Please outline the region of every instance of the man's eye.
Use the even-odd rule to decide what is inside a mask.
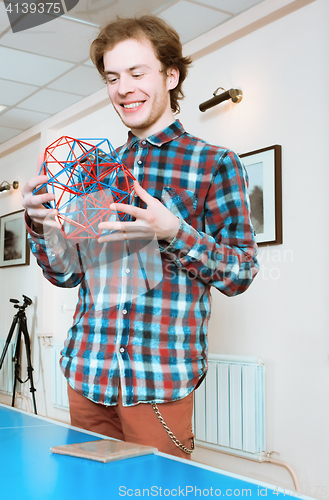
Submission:
[[[144,76],[144,74],[140,73],[136,74],[131,75],[134,77],[132,78],[140,78]]]
[[[118,80],[119,79],[115,77],[111,77],[109,78],[108,76],[107,81],[109,84],[113,84],[117,82]]]

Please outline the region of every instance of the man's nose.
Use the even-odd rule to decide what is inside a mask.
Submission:
[[[125,77],[120,77],[118,91],[121,96],[125,96],[130,93],[134,92],[135,89],[134,82],[130,77]]]

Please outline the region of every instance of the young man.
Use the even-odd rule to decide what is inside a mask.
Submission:
[[[23,190],[31,247],[46,277],[57,286],[80,286],[77,310],[62,353],[61,366],[67,380],[72,424],[117,438],[155,446],[161,451],[188,458],[193,448],[191,425],[194,389],[202,382],[207,370],[207,328],[210,312],[212,286],[229,296],[245,292],[258,270],[254,232],[251,225],[244,167],[233,152],[209,144],[188,134],[173,114],[179,110],[178,99],[183,98],[182,87],[190,60],[182,56],[182,48],[178,34],[161,20],[153,16],[144,16],[138,19],[119,19],[103,28],[91,47],[91,58],[106,82],[111,103],[122,121],[130,130],[126,144],[118,149],[118,154],[136,178],[134,203],[119,208],[133,218],[127,222],[103,222],[98,226],[108,232],[97,241],[93,240],[79,246],[77,255],[67,250],[68,244],[60,235],[44,235],[42,225],[49,211],[41,205],[54,197],[49,193],[33,195],[33,189],[46,179],[39,175],[30,180]],[[161,276],[150,286],[146,277],[144,288],[140,287],[141,269],[129,265],[130,253],[126,252],[120,262],[115,280],[111,245],[128,244],[144,239],[146,234],[154,234],[159,250]],[[138,293],[129,294],[129,285],[137,278]],[[154,252],[149,258],[151,268],[157,256]]]

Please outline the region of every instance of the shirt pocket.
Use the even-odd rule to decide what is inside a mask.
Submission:
[[[175,189],[169,186],[164,186],[162,190],[161,198],[161,202],[175,215],[180,218],[184,219],[187,223],[191,224],[194,215],[197,207],[198,199],[196,193],[192,191],[188,190],[183,190],[178,193]]]

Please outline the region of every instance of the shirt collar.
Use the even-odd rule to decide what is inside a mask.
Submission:
[[[160,147],[164,144],[169,142],[179,137],[186,131],[178,119],[169,126],[163,130],[144,139],[143,140],[149,143],[154,146]],[[141,139],[137,137],[129,130],[128,136],[127,145],[129,149],[135,148],[135,146]]]

